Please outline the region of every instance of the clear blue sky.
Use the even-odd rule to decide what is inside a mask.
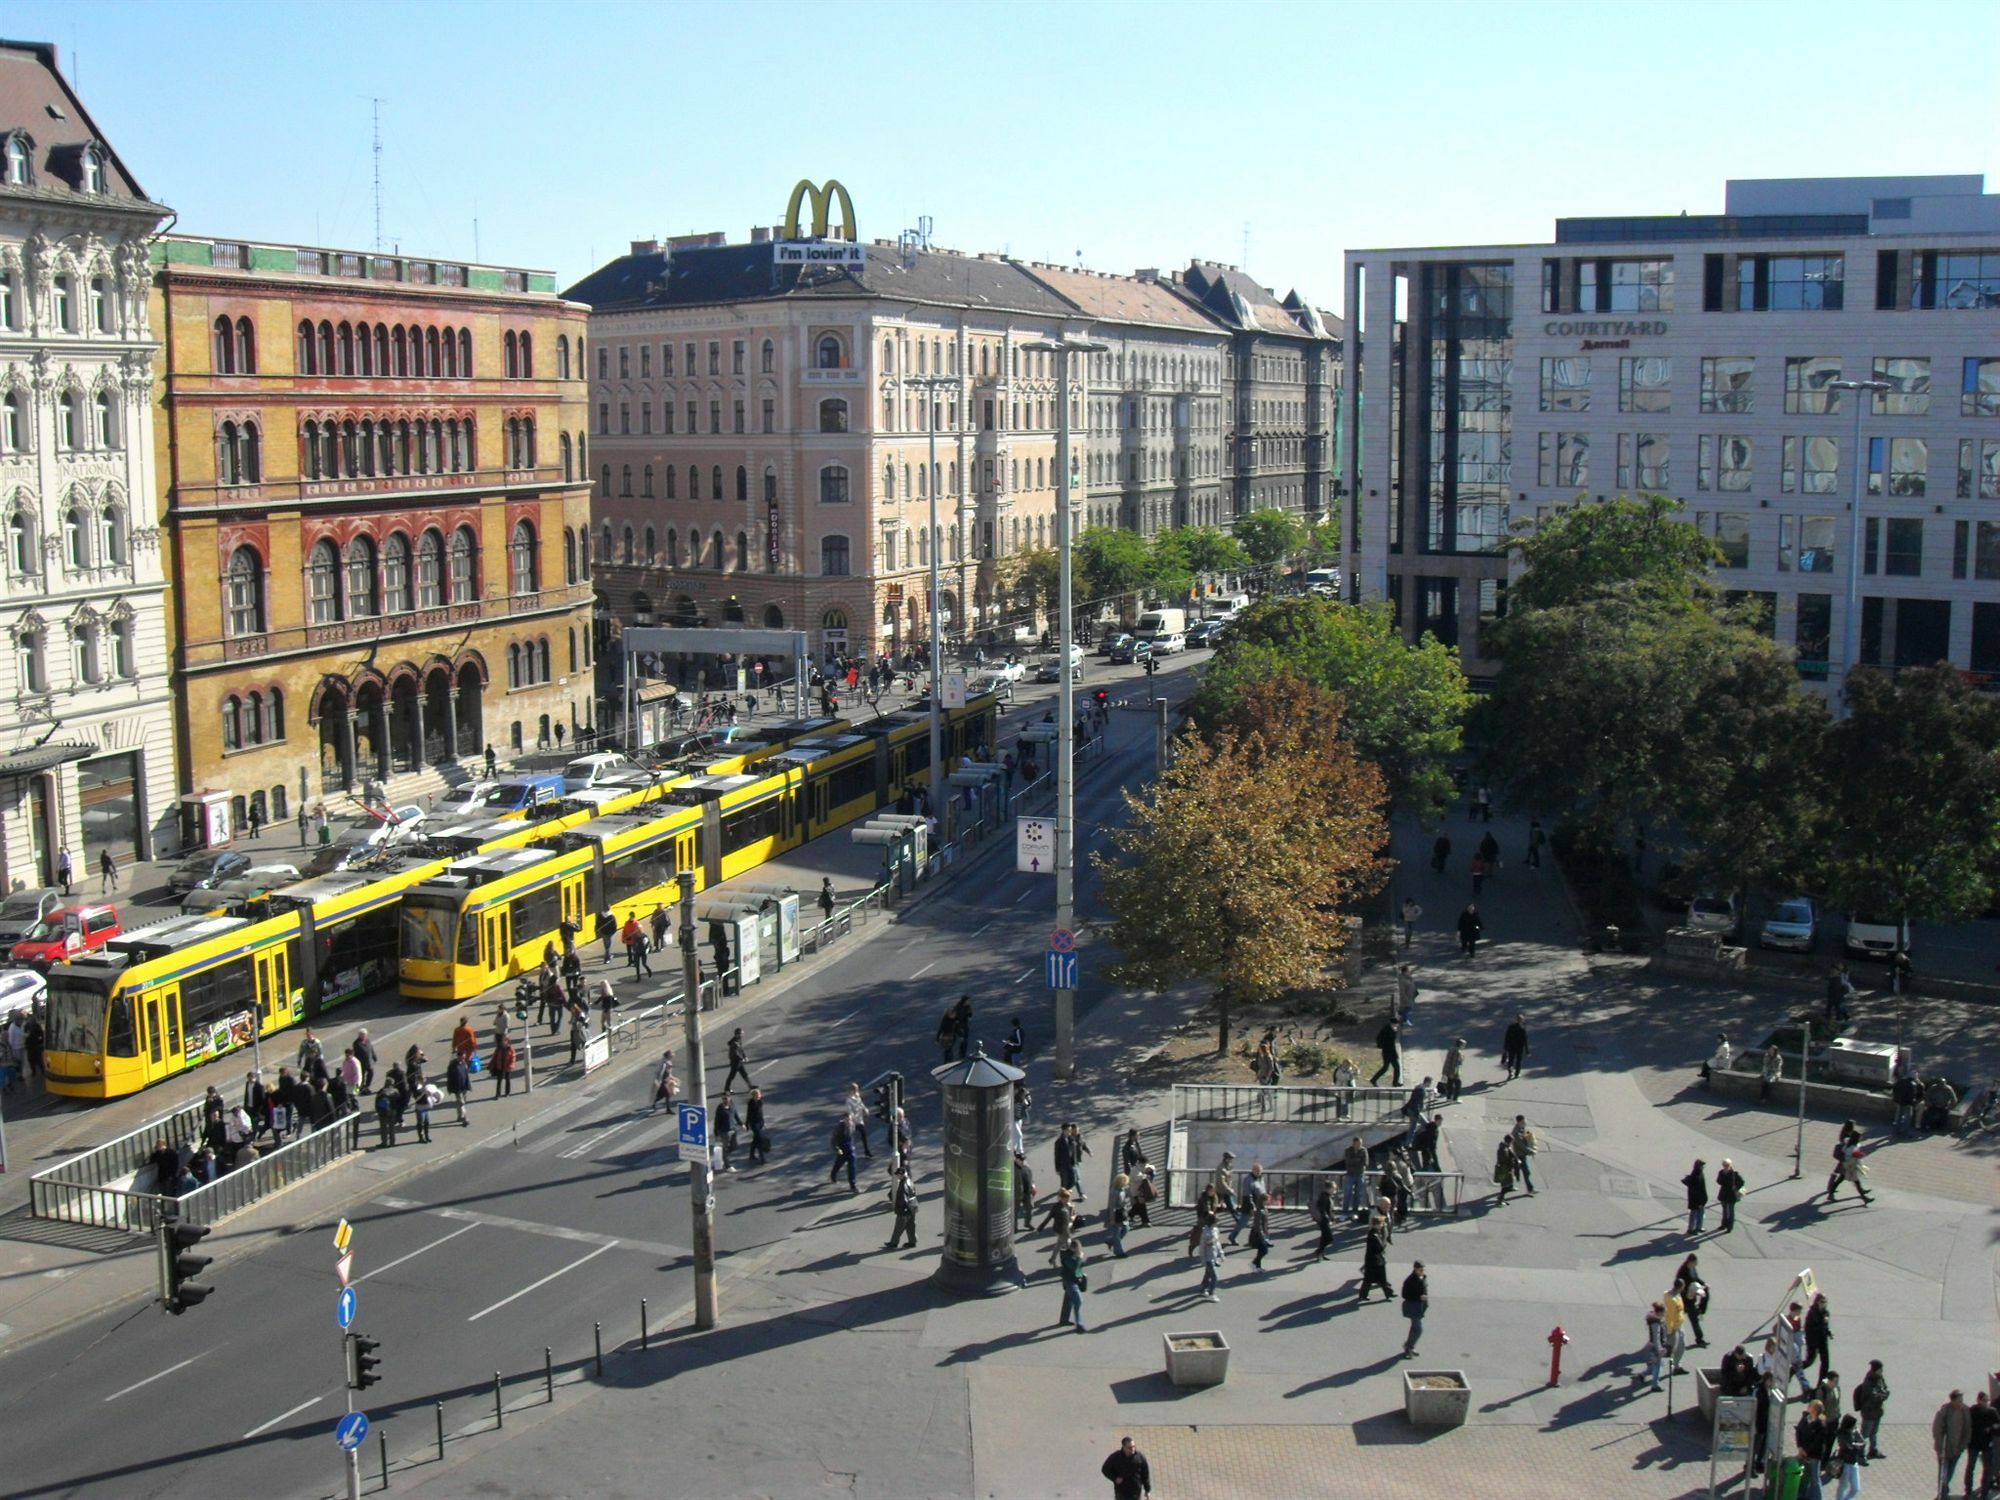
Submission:
[[[369,94],[382,96],[385,237],[416,253],[472,257],[490,262],[553,269],[565,285],[640,237],[775,223],[795,180],[839,176],[853,193],[863,238],[890,238],[928,213],[937,244],[1124,271],[1206,258],[1243,262],[1265,283],[1337,308],[1344,248],[1548,239],[1556,215],[1720,210],[1725,177],[1984,171],[2000,191],[2000,34],[1991,0],[1939,0],[1911,11],[1866,0],[1561,3],[1005,3],[518,3],[67,3],[15,0],[0,23],[13,38],[56,42],[100,125],[151,194],[176,208],[184,231],[365,248],[373,241]]]

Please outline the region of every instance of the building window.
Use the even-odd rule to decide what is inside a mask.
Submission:
[[[1781,256],[1758,255],[1743,257],[1738,264],[1738,307],[1739,311],[1840,310],[1844,307],[1844,259],[1838,255]]]
[[[81,161],[82,191],[94,195],[104,195],[107,190],[107,177],[104,158],[95,147],[86,147],[82,154]]]
[[[1593,261],[1584,259],[1577,263],[1577,312],[1669,312],[1673,310],[1674,266],[1670,260]]]
[[[32,153],[27,139],[19,130],[9,134],[6,140],[4,154],[4,180],[8,185],[22,186],[29,185],[32,180]]]
[[[1670,456],[1670,437],[1665,434],[1621,434],[1617,438],[1617,485],[1621,490],[1660,493],[1671,489]]]
[[[418,608],[429,609],[442,607],[443,601],[444,544],[440,531],[428,528],[421,536],[417,547],[416,594]]]
[[[125,506],[116,501],[110,501],[103,506],[98,515],[98,548],[100,563],[107,566],[123,566],[127,561],[127,531]]]
[[[1976,523],[1976,544],[1973,561],[1973,576],[1980,581],[2000,581],[2000,522],[1981,520]]]
[[[1872,378],[1891,387],[1889,391],[1873,393],[1872,413],[1876,415],[1922,415],[1928,413],[1930,400],[1930,361],[1928,357],[1878,357],[1873,360]]]
[[[353,539],[347,547],[346,589],[349,617],[356,619],[371,617],[378,613],[376,548],[371,538],[361,536]]]
[[[630,464],[621,465],[619,496],[629,498],[633,495],[632,484],[633,469]]]
[[[1969,417],[1987,417],[2000,416],[2000,357],[1964,358],[1961,391],[1961,415]]]
[[[65,562],[70,569],[80,571],[88,565],[87,542],[87,527],[81,507],[72,506],[65,510],[62,521],[62,537]]]
[[[332,540],[323,538],[316,543],[310,555],[307,571],[312,624],[336,623],[341,619],[340,566],[338,551]]]
[[[128,615],[119,615],[112,620],[110,631],[111,653],[110,673],[114,678],[129,679],[135,676],[133,641],[133,619]]]
[[[832,335],[825,335],[818,340],[816,348],[816,367],[823,370],[836,370],[844,367],[845,363],[843,347],[839,339]]]
[[[764,397],[761,402],[761,431],[766,434],[774,433],[776,429],[776,403],[773,397]]]
[[[18,453],[27,451],[28,430],[26,402],[22,392],[16,390],[8,392],[0,404],[0,452]]]
[[[1835,438],[1828,436],[1786,437],[1782,440],[1781,490],[1785,493],[1834,494],[1838,489],[1839,445]]]
[[[1838,356],[1807,356],[1786,358],[1784,408],[1787,415],[1810,414],[1834,414],[1840,410],[1841,392],[1831,388],[1831,383],[1841,378],[1841,362]]]
[[[30,513],[25,508],[17,508],[9,515],[7,537],[10,572],[18,578],[38,573],[39,550]]]
[[[1921,577],[1924,525],[1921,519],[1885,518],[1884,523],[1885,546],[1882,571],[1887,576]],[[1870,518],[1869,524],[1872,531],[1874,518]]]
[[[1835,567],[1836,518],[1829,515],[1784,515],[1779,518],[1778,570],[1806,573],[1831,573]]]
[[[761,373],[770,374],[775,373],[775,346],[773,340],[765,339],[761,345],[760,366]]]
[[[510,552],[512,591],[515,595],[530,595],[539,592],[539,573],[538,540],[535,528],[529,520],[521,519],[513,530]]]
[[[1957,499],[2000,499],[2000,439],[1961,439],[1958,445]]]
[[[844,536],[828,536],[821,540],[821,575],[826,576],[847,576],[850,571],[849,540]]]
[[[831,465],[820,469],[820,502],[824,504],[846,504],[849,500],[849,474],[845,466]]]
[[[1900,437],[1891,439],[1875,438],[1869,440],[1869,468],[1867,491],[1871,496],[1885,493],[1885,455],[1887,460],[1886,477],[1886,492],[1889,496],[1913,498],[1925,496],[1927,489],[1927,439]]]
[[[1671,412],[1672,362],[1670,358],[1655,356],[1621,357],[1619,364],[1619,412],[1624,413],[1658,414]]]
[[[1699,441],[1697,488],[1704,491],[1743,492],[1751,488],[1753,445],[1751,437],[1738,435],[1715,436],[1703,435]]]
[[[477,542],[469,526],[461,526],[455,532],[451,543],[450,568],[451,602],[455,604],[466,604],[478,602]]]
[[[1590,409],[1591,360],[1586,356],[1553,356],[1540,359],[1540,410],[1544,412],[1584,412]]]
[[[1721,554],[1720,567],[1733,570],[1749,568],[1749,514],[1737,512],[1702,512],[1698,517],[1699,528],[1714,540]]]
[[[410,541],[402,532],[395,532],[389,537],[383,549],[382,565],[384,608],[387,614],[407,613],[413,608]]]
[[[1915,309],[1971,310],[2000,308],[2000,250],[1986,250],[1967,253],[1917,252],[1912,255],[1911,307]]]
[[[1704,414],[1727,413],[1747,413],[1753,410],[1754,384],[1754,358],[1750,356],[1720,356],[1702,358],[1700,408]]]
[[[1538,481],[1543,487],[1582,488],[1589,484],[1589,436],[1581,433],[1544,433],[1538,435]]]

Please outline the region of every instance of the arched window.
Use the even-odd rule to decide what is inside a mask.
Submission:
[[[893,373],[895,368],[895,353],[893,341],[889,338],[885,337],[883,341],[882,360],[882,370],[884,374]]]
[[[760,365],[761,373],[768,374],[774,373],[775,367],[775,346],[772,340],[765,339],[761,347],[761,361]]]
[[[522,686],[521,647],[517,644],[510,644],[507,650],[508,674],[508,685],[511,690]]]
[[[723,472],[720,465],[714,465],[711,469],[711,494],[713,499],[720,500],[724,499]]]
[[[88,561],[88,531],[82,508],[72,505],[65,510],[62,520],[63,555],[67,564],[71,569],[80,570],[86,566]]]
[[[252,745],[261,744],[265,741],[264,700],[260,693],[253,691],[246,697],[244,708],[243,729],[244,743]]]
[[[564,542],[564,572],[566,585],[574,585],[578,580],[577,568],[578,562],[577,535],[574,531],[566,527],[563,534]]]
[[[36,693],[47,692],[46,637],[43,627],[35,625],[22,630],[17,639],[16,651],[18,680],[23,690]]]
[[[469,329],[460,329],[456,336],[459,354],[459,368],[468,379],[473,373],[472,356],[472,339]]]
[[[642,560],[649,564],[655,562],[657,555],[657,539],[654,527],[649,525],[644,530]]]
[[[444,544],[441,533],[435,528],[424,531],[417,547],[416,588],[417,607],[425,609],[437,608],[443,604]]]
[[[230,319],[225,316],[219,316],[215,319],[212,345],[212,361],[215,374],[236,374],[236,362],[234,329]]]
[[[8,185],[27,186],[32,180],[32,154],[26,137],[17,130],[8,136],[5,145],[4,168],[4,180]]]
[[[74,451],[81,447],[84,430],[84,423],[81,410],[83,398],[81,392],[73,390],[59,395],[56,408],[58,449]]]
[[[348,545],[346,556],[346,588],[349,618],[370,618],[378,613],[377,573],[377,549],[372,539],[366,536],[357,536]]]
[[[628,524],[622,528],[621,560],[627,564],[635,562],[635,550],[636,546],[634,528]]]
[[[28,451],[28,427],[26,402],[21,392],[17,390],[8,392],[0,402],[0,452],[17,453]]]
[[[573,462],[573,445],[569,435],[565,433],[560,436],[559,449],[563,481],[572,482],[574,477]],[[454,435],[455,437],[455,424],[453,424]]]
[[[542,682],[550,682],[552,678],[549,641],[545,637],[538,640],[536,648],[537,679]]]
[[[663,556],[664,565],[671,568],[679,567],[679,552],[678,533],[676,528],[669,527],[666,533],[665,550]]]
[[[129,679],[136,675],[133,645],[134,619],[128,614],[120,614],[112,620],[110,633],[111,645],[110,675],[119,679]]]
[[[9,572],[17,578],[39,573],[39,550],[31,514],[26,508],[17,508],[9,515],[7,530]]]
[[[503,334],[503,368],[505,377],[510,378],[518,377],[519,371],[516,334],[510,330]]]
[[[603,497],[607,498],[611,495],[612,475],[611,467],[608,463],[601,466],[599,493]]]
[[[523,518],[514,527],[510,551],[512,592],[517,595],[535,594],[539,591],[539,558],[538,539],[535,528],[529,520]]]
[[[747,502],[749,498],[747,468],[743,466],[738,466],[735,472],[735,499],[740,502]]]
[[[633,493],[632,486],[632,478],[633,470],[630,464],[621,465],[619,494],[623,497],[631,497]]]
[[[700,471],[698,467],[691,465],[688,470],[689,500],[697,500],[701,499],[700,484]]]
[[[383,551],[383,585],[384,613],[395,614],[409,612],[413,607],[410,542],[406,535],[397,531],[388,538]]]
[[[75,279],[65,273],[53,278],[53,310],[57,327],[63,331],[70,332],[78,331],[75,322]]]
[[[710,552],[710,567],[717,571],[726,571],[727,562],[723,532],[718,527],[712,534]]]
[[[98,519],[98,550],[101,562],[108,566],[123,566],[127,561],[127,513],[123,504],[114,500],[106,503],[100,511]]]
[[[341,618],[340,568],[338,551],[331,538],[323,538],[312,549],[307,570],[312,623],[319,624],[337,623]]]
[[[81,165],[82,191],[94,195],[103,195],[106,191],[106,170],[103,155],[95,147],[86,147],[82,154]]]
[[[839,337],[830,334],[822,336],[818,341],[816,348],[816,366],[824,371],[843,368],[845,364],[843,346]]]
[[[749,545],[747,531],[738,531],[736,541],[736,561],[735,566],[738,571],[747,571],[749,567]]]
[[[828,398],[819,402],[819,430],[823,433],[843,433],[849,431],[849,417],[848,404],[844,399]]]
[[[452,540],[450,562],[451,600],[454,604],[476,602],[478,597],[477,543],[470,526],[461,526],[455,532]]]
[[[227,576],[227,615],[228,633],[232,638],[261,635],[265,629],[264,594],[264,577],[261,557],[253,547],[243,544],[232,554]]]
[[[439,345],[439,334],[437,328],[426,329],[424,338],[425,356],[425,368],[423,373],[431,377],[436,377],[442,369]]]
[[[664,498],[671,500],[677,498],[677,469],[672,465],[667,465],[664,471]]]
[[[647,464],[643,467],[642,476],[641,497],[650,499],[655,497],[655,476],[654,465]]]
[[[223,701],[221,732],[222,746],[226,752],[242,748],[242,703],[235,695],[230,695]]]
[[[557,347],[557,374],[559,379],[566,380],[571,378],[570,347],[566,335],[559,335]]]
[[[896,467],[893,461],[885,463],[883,477],[883,495],[885,500],[892,501],[896,500]]]
[[[519,335],[519,354],[520,374],[522,378],[533,378],[534,372],[532,334],[525,331]],[[546,656],[546,642],[543,651]]]

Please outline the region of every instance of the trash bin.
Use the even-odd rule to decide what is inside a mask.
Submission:
[[[1772,1464],[1767,1472],[1765,1491],[1765,1500],[1797,1500],[1802,1484],[1804,1473],[1804,1463],[1794,1458]]]

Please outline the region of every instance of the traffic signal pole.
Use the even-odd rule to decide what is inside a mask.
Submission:
[[[712,1166],[711,1157],[705,1153],[700,1161],[690,1163],[691,1219],[697,1329],[713,1329],[719,1321]],[[699,960],[696,947],[693,873],[687,870],[679,875],[685,1038],[688,1055],[689,1096],[698,1103],[707,1107],[705,1063],[699,1016],[700,1002]]]

